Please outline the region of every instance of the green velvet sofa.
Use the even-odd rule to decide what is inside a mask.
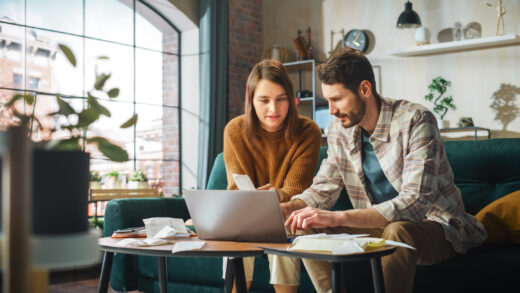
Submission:
[[[455,180],[462,193],[466,211],[474,215],[486,205],[507,194],[520,189],[520,139],[492,139],[476,141],[450,141],[445,143],[446,151],[455,176]],[[414,292],[501,292],[508,288],[518,288],[516,281],[520,275],[520,245],[507,245],[489,246],[484,245],[469,251],[468,255],[461,255],[442,263],[430,266],[418,266],[414,288]],[[157,199],[120,199],[111,201],[106,205],[104,235],[109,237],[115,229],[144,225],[142,219],[150,217],[174,217],[186,219],[190,218],[184,200],[180,198],[161,198]],[[217,258],[172,258],[168,258],[168,292],[222,292],[224,283],[222,276],[222,260]],[[114,258],[110,283],[113,289],[117,291],[137,290],[147,292],[158,292],[157,260],[153,257],[133,256],[118,254]],[[344,268],[347,288],[348,292],[371,292],[369,264],[361,262]],[[269,276],[266,256],[257,258],[251,292],[272,292],[273,288],[268,283]],[[207,187],[209,189],[225,189],[227,184],[222,154],[216,158]],[[302,272],[300,292],[316,292],[302,265]],[[334,209],[352,208],[344,190]],[[326,157],[326,147],[322,147],[320,154],[320,161]]]

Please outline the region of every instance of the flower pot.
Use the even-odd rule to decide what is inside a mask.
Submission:
[[[32,173],[33,179],[33,198],[32,203],[33,217],[32,222],[34,235],[48,235],[71,234],[86,232],[88,229],[88,216],[87,212],[88,204],[88,192],[90,179],[89,172],[89,164],[90,154],[79,151],[62,151],[34,150],[33,155],[33,168]]]
[[[131,189],[147,189],[148,187],[148,182],[134,181],[129,181],[128,184],[128,188]]]
[[[437,120],[438,126],[439,129],[448,128],[449,128],[449,120]]]
[[[121,182],[119,181],[111,181],[107,183],[107,188],[110,189],[121,189]]]
[[[91,181],[90,184],[90,189],[101,189],[101,183],[97,181]]]

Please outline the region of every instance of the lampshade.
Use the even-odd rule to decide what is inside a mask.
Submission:
[[[397,28],[416,28],[421,26],[421,23],[419,15],[412,9],[412,3],[408,1],[408,2],[405,3],[405,11],[402,12],[399,17],[397,23]]]

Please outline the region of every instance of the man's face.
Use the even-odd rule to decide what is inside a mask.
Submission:
[[[330,85],[322,83],[322,89],[324,96],[329,101],[329,113],[339,118],[343,127],[348,128],[352,127],[360,123],[364,116],[366,111],[366,103],[359,95],[345,88],[342,84],[338,83]]]

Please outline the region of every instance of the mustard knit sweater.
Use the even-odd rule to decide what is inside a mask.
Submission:
[[[284,129],[276,132],[267,132],[261,128],[260,135],[260,140],[256,140],[252,146],[243,132],[244,115],[232,119],[227,125],[224,131],[224,159],[226,168],[228,184],[228,190],[236,190],[237,187],[232,176],[233,173],[248,175],[257,188],[270,183],[282,196],[282,202],[289,201],[291,197],[301,193],[311,185],[314,175],[319,155],[321,136],[321,132],[317,124],[308,118],[301,116],[299,118],[301,133],[297,133],[296,138],[290,143],[286,142]]]

